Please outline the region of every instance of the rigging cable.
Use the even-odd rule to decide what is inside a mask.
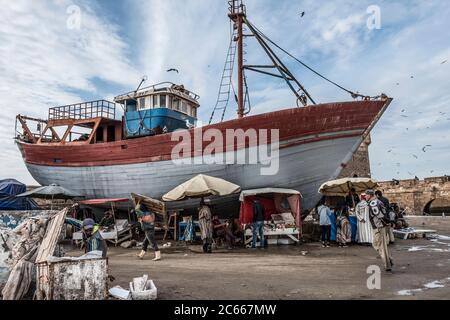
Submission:
[[[321,74],[309,66],[299,59],[294,56],[284,49],[282,48],[274,42],[261,31],[247,20],[247,23],[251,25],[258,33],[259,35],[272,44],[280,50],[286,54],[306,68],[315,74],[323,79],[339,88],[344,91],[348,93],[355,99],[359,97],[364,98],[369,98],[376,99],[380,97],[380,95],[371,97],[359,94],[352,91],[340,85],[326,77]]]

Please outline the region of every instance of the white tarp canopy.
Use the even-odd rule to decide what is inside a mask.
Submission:
[[[258,189],[255,189],[245,190],[241,192],[239,199],[240,201],[244,201],[244,198],[248,196],[252,196],[262,194],[268,194],[272,193],[283,194],[291,194],[289,195],[297,194],[301,196],[301,194],[299,191],[291,189],[277,188],[262,188]]]
[[[241,188],[237,185],[220,178],[218,178],[200,174],[191,179],[187,181],[167,193],[162,197],[163,201],[175,201],[182,200],[188,198],[195,198],[211,196],[213,195],[222,196],[240,192]]]
[[[370,178],[343,178],[341,179],[329,181],[321,185],[318,192],[326,196],[344,196],[348,195],[351,189],[354,188],[357,193],[363,192],[369,189],[373,189],[378,187],[378,183],[374,180]]]

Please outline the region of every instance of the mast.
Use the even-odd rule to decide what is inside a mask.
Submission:
[[[230,19],[234,22],[234,27],[237,31],[237,35],[235,39],[237,42],[237,60],[238,68],[237,72],[238,84],[238,107],[237,111],[238,115],[238,118],[243,118],[244,114],[245,105],[244,96],[244,82],[243,47],[243,28],[244,18],[246,17],[245,8],[241,0],[228,0],[229,8],[230,13],[228,15]]]
[[[217,102],[210,119],[210,124],[214,116],[214,113],[219,109],[223,110],[222,115],[222,121],[228,104],[229,94],[229,87],[227,91],[223,92],[223,84],[224,78],[229,79],[232,87],[232,76],[225,76],[225,71],[233,70],[233,65],[227,70],[227,63],[234,64],[236,50],[237,52],[237,96],[236,98],[238,106],[237,110],[238,118],[242,118],[250,112],[250,104],[247,84],[245,72],[247,70],[278,78],[284,80],[297,99],[297,107],[300,103],[304,106],[308,105],[308,100],[315,105],[315,102],[303,85],[293,75],[271,47],[271,45],[283,51],[285,51],[277,45],[266,36],[247,19],[246,11],[246,7],[243,3],[243,0],[228,0],[229,12],[228,16],[233,24],[233,36],[232,41],[236,42],[236,47],[230,46],[220,88]],[[272,63],[267,65],[252,65],[244,64],[244,39],[247,37],[254,37],[267,56],[268,56]],[[249,110],[246,110],[246,103],[247,99],[249,103]],[[221,99],[224,92],[226,95],[226,99]],[[219,105],[224,102],[226,102],[225,106],[221,107]],[[233,57],[229,59],[230,51]]]

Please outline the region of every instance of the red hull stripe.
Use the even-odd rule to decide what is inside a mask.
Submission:
[[[229,121],[204,127],[203,131],[213,128],[221,131],[224,137],[227,129],[241,129],[245,131],[249,129],[279,129],[280,148],[317,141],[361,135],[369,126],[385,105],[386,101],[356,101],[342,103],[326,104],[310,107],[289,109],[247,117],[242,119]],[[172,134],[161,135],[99,144],[83,145],[73,145],[32,144],[18,143],[26,163],[39,165],[69,167],[102,166],[144,163],[158,161],[171,160],[171,152],[178,141],[171,141]],[[248,147],[249,141],[239,146],[235,140],[233,144],[228,146],[232,150]],[[211,143],[203,142],[203,149]],[[193,129],[190,133],[193,142]]]

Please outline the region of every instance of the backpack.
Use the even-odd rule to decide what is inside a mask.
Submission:
[[[380,220],[384,226],[388,225],[390,222],[389,212],[388,214],[387,211],[384,207],[385,206],[378,207],[378,205],[374,205],[376,204],[372,202],[376,200],[373,200],[369,202],[369,210],[370,214],[369,215],[370,221],[373,227],[375,228],[375,224],[373,220],[374,215],[375,216],[378,216],[379,212],[377,212],[379,207],[382,210],[381,211],[381,212],[383,216]]]

